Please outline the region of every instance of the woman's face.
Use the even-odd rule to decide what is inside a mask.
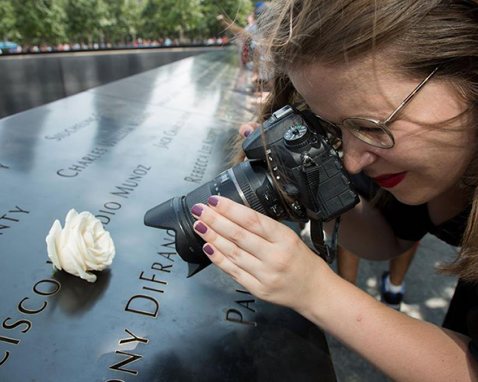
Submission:
[[[377,148],[362,142],[345,129],[342,129],[343,142],[344,166],[352,175],[362,171],[404,203],[414,205],[428,202],[449,192],[453,192],[471,159],[475,142],[475,134],[473,129],[464,127],[459,121],[449,125],[439,127],[430,125],[442,122],[456,116],[466,109],[466,104],[448,82],[437,80],[432,77],[402,110],[389,126],[395,140],[395,146],[390,149]],[[348,117],[368,117],[381,120],[385,120],[424,78],[415,79],[405,78],[397,72],[370,60],[365,60],[359,63],[336,66],[327,66],[319,64],[307,65],[288,73],[296,89],[303,97],[313,112],[332,122],[337,123]]]

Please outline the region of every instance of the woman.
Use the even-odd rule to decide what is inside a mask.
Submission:
[[[446,321],[460,333],[408,317],[385,306],[338,276],[289,229],[282,224],[223,197],[212,196],[208,205],[195,205],[193,213],[196,218],[195,229],[206,242],[204,251],[214,263],[259,298],[290,307],[332,334],[373,363],[394,380],[441,381],[461,381],[478,380],[478,231],[478,155],[477,151],[478,101],[478,2],[442,0],[302,0],[276,0],[271,5],[261,33],[268,38],[269,58],[275,74],[272,93],[264,110],[264,117],[285,104],[307,105],[328,128],[342,140],[343,165],[350,174],[364,173],[391,196],[384,208],[375,208],[365,200],[343,215],[339,236],[340,245],[363,257],[387,260],[408,249],[428,231],[451,244],[462,246],[459,257],[446,268],[462,277]]]

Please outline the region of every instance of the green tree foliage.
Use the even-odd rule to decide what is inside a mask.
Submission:
[[[226,32],[227,28],[217,21],[217,15],[223,15],[230,19],[240,26],[245,26],[247,23],[247,16],[253,12],[253,3],[249,0],[224,0],[220,1],[212,0],[202,0],[202,11],[205,15],[209,15],[209,17],[205,18],[205,24],[202,29],[210,36],[214,36]]]
[[[0,39],[5,40],[12,40],[17,39],[20,37],[18,32],[16,28],[16,24],[15,11],[12,2],[8,0],[0,0]]]
[[[101,39],[103,30],[108,24],[107,13],[107,9],[103,0],[65,0],[64,7],[66,14],[66,28],[69,37],[72,42],[90,43],[95,40]]]
[[[62,42],[66,39],[65,26],[66,18],[64,9],[60,0],[23,0],[21,1],[12,1],[16,17],[16,28],[21,36],[22,43],[28,45],[39,45],[47,42],[51,44],[56,44]]]
[[[183,41],[186,33],[191,36],[189,32],[197,31],[199,26],[204,16],[202,12],[202,0],[148,0],[142,14],[143,24],[143,30],[147,38],[171,37],[178,38]]]
[[[106,40],[113,43],[125,43],[132,40],[135,40],[141,28],[141,14],[143,6],[142,1],[134,0],[104,0],[106,7],[108,21],[108,25],[104,29]]]
[[[24,45],[56,44],[62,42],[79,43],[106,42],[114,44],[122,44],[133,41],[138,37],[156,39],[168,37],[178,39],[182,42],[189,42],[195,39],[202,39],[227,33],[227,28],[216,19],[221,13],[242,26],[246,25],[246,16],[252,12],[254,1],[250,0],[0,0],[0,39],[5,38],[15,39]]]

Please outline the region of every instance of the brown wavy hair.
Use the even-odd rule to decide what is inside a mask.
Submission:
[[[442,0],[276,0],[269,4],[267,12],[262,16],[260,35],[264,36],[262,45],[273,76],[270,94],[260,113],[259,121],[266,119],[274,111],[287,104],[299,104],[303,102],[288,77],[288,72],[291,68],[318,62],[325,64],[337,64],[361,59],[377,52],[387,52],[387,58],[406,75],[413,79],[426,77],[436,66],[441,67],[435,76],[452,84],[467,103],[470,114],[469,125],[478,129],[478,0],[458,1]],[[478,150],[463,178],[463,183],[472,196],[472,209],[463,237],[459,254],[453,262],[441,267],[446,272],[455,274],[464,279],[478,281]]]

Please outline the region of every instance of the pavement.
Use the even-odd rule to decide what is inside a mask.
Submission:
[[[418,319],[441,325],[445,315],[458,278],[442,275],[435,270],[438,263],[450,261],[456,254],[457,249],[443,242],[431,235],[426,235],[421,241],[415,256],[405,278],[406,290],[401,310],[405,314]],[[375,382],[392,381],[374,366],[353,351],[349,349],[333,337],[326,333],[328,343],[338,382]],[[359,270],[357,286],[379,300],[379,279],[384,270],[388,270],[388,262],[361,260]],[[304,239],[307,243],[308,237],[303,235]]]

